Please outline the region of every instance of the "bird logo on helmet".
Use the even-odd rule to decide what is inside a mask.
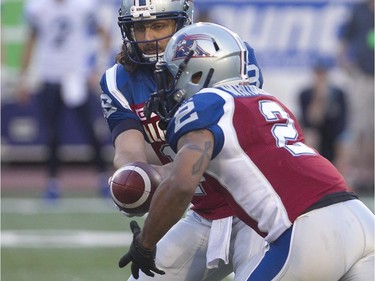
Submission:
[[[262,88],[263,81],[262,74],[255,57],[254,52],[250,45],[246,44],[238,35],[224,27],[213,23],[197,23],[184,28],[177,32],[172,38],[167,45],[163,59],[156,64],[157,90],[150,98],[145,107],[145,114],[148,119],[153,111],[160,117],[161,121],[159,124],[165,128],[171,118],[181,104],[203,88],[224,86],[249,85],[255,85]]]
[[[205,41],[211,42],[211,37],[203,34],[197,34],[193,35],[181,34],[176,41],[176,46],[172,60],[181,59],[179,58],[184,58],[188,55],[190,51],[194,51],[193,52],[192,58],[205,57],[213,57],[214,53],[210,50],[206,51],[207,48],[212,49],[212,44],[205,44]]]

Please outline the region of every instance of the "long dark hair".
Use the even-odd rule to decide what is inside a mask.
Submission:
[[[137,71],[139,67],[139,65],[135,63],[131,60],[129,58],[129,52],[130,48],[126,48],[128,47],[123,42],[121,49],[121,51],[117,54],[115,58],[117,63],[121,64],[128,72],[133,73]]]

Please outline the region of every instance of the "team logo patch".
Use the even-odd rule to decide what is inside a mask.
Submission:
[[[172,60],[176,60],[178,59],[185,58],[189,53],[192,49],[194,52],[192,58],[213,57],[216,52],[213,42],[211,37],[203,34],[195,34],[193,35],[181,34],[176,40],[175,48],[170,55]]]

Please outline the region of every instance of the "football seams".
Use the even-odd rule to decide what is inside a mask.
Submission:
[[[124,208],[131,209],[137,208],[146,202],[148,198],[151,191],[151,181],[148,175],[144,170],[139,167],[133,165],[129,165],[121,168],[116,171],[113,176],[111,182],[110,190],[112,195],[112,197],[116,204]],[[130,170],[139,174],[141,177],[143,181],[144,187],[144,191],[142,195],[136,202],[128,204],[122,202],[117,199],[113,192],[112,186],[113,180],[117,175],[126,170]]]

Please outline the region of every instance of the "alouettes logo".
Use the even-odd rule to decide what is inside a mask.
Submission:
[[[185,58],[189,53],[192,49],[194,52],[192,58],[213,57],[216,51],[211,37],[207,35],[201,34],[188,35],[186,34],[181,34],[176,40],[175,48],[172,55],[172,60],[175,60]]]

